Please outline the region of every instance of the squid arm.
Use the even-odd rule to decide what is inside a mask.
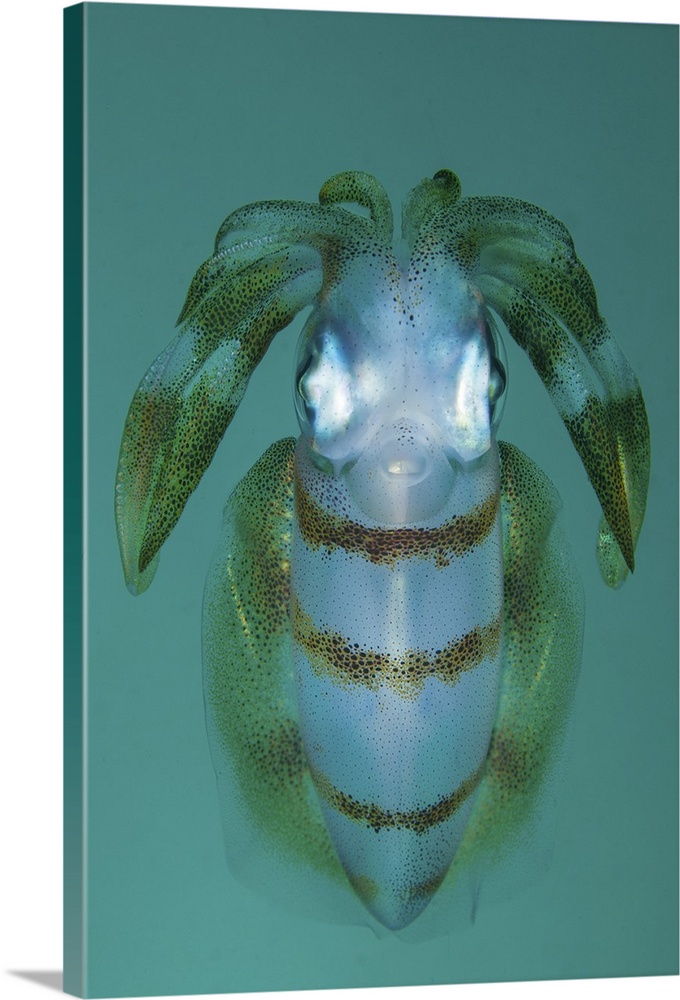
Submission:
[[[647,414],[638,381],[599,313],[595,289],[587,271],[575,253],[572,238],[563,224],[540,208],[516,199],[497,197],[461,197],[460,181],[449,171],[442,171],[416,188],[405,205],[403,231],[412,240],[437,244],[459,263],[529,357],[551,397],[580,456],[603,511],[598,540],[598,561],[605,583],[616,588],[634,566],[634,552],[644,516],[649,477],[650,444]]]
[[[302,308],[321,299],[340,281],[345,263],[358,254],[369,254],[372,243],[384,249],[392,239],[392,213],[386,193],[374,178],[359,172],[346,172],[329,179],[320,191],[319,205],[297,202],[260,202],[233,212],[218,230],[214,253],[199,269],[189,288],[175,340],[151,365],[132,400],[123,432],[116,484],[116,523],[126,582],[132,593],[141,593],[151,583],[162,547],[209,463],[244,394],[249,378],[273,338]],[[599,314],[594,287],[565,227],[537,206],[507,197],[461,197],[461,183],[453,172],[444,169],[414,188],[404,204],[401,235],[414,252],[436,249],[459,265],[528,355],[551,396],[581,458],[603,510],[598,542],[598,560],[605,582],[617,587],[634,566],[634,551],[644,516],[649,474],[649,431],[643,399],[635,376]],[[343,207],[354,202],[368,211],[368,219]]]
[[[322,292],[324,272],[328,273],[333,252],[382,235],[392,225],[374,179],[352,174],[339,176],[324,186],[321,206],[292,202],[266,202],[244,207],[226,218],[217,235],[214,254],[197,270],[178,320],[180,328],[175,340],[152,363],[135,393],[125,423],[117,472],[115,510],[118,536],[126,582],[134,595],[146,590],[156,570],[159,550],[176,524],[187,501],[205,471],[244,394],[249,378],[274,336]],[[366,220],[335,203],[353,198],[370,210],[372,216]]]

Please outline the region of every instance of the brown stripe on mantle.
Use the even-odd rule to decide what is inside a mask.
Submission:
[[[430,528],[397,527],[393,528],[369,527],[325,509],[316,502],[305,489],[297,474],[294,487],[296,517],[304,542],[313,549],[325,548],[329,551],[340,549],[360,556],[374,563],[393,565],[401,559],[417,557],[433,559],[437,568],[446,567],[452,558],[464,555],[482,543],[490,533],[499,511],[500,494],[496,491],[467,513],[454,516],[442,525]]]
[[[426,650],[410,649],[398,656],[363,648],[337,632],[316,627],[312,619],[293,597],[292,604],[292,626],[293,638],[305,651],[312,670],[319,676],[328,676],[334,682],[344,685],[361,685],[373,691],[385,686],[405,698],[417,697],[428,677],[435,677],[447,684],[454,685],[463,672],[473,669],[485,659],[493,659],[498,655],[501,641],[502,615],[487,625],[477,626],[463,636],[455,637],[440,650]]]
[[[449,819],[475,790],[482,776],[485,765],[484,761],[481,766],[467,778],[450,794],[427,806],[410,810],[387,810],[374,803],[362,802],[335,787],[327,776],[316,770],[312,770],[312,776],[319,795],[328,805],[357,822],[362,823],[378,832],[383,829],[391,828],[411,830],[417,834],[423,834],[433,827]]]

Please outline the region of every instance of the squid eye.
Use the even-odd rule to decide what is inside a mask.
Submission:
[[[297,381],[298,393],[305,411],[305,416],[318,436],[331,438],[341,434],[347,429],[354,411],[354,398],[351,366],[345,353],[336,340],[326,337],[318,350],[313,350],[305,361]]]
[[[315,359],[312,354],[308,354],[304,359],[296,374],[295,408],[301,430],[309,439],[313,438],[317,420],[318,399],[315,401],[309,385],[310,373],[313,369]]]
[[[506,374],[504,366],[497,358],[493,358],[489,380],[489,387],[488,392],[490,405],[493,410],[505,390],[506,384]]]
[[[491,423],[496,429],[502,417],[505,406],[508,379],[507,370],[507,357],[503,341],[498,332],[493,325],[489,324],[490,342],[490,367],[488,391],[489,408]]]
[[[300,337],[296,357],[294,392],[296,412],[302,433],[315,456],[332,463],[335,473],[357,458],[371,434],[385,401],[387,381],[384,373],[389,367],[372,347],[370,337],[358,317],[350,316],[351,321],[341,320],[320,310],[310,316]]]
[[[355,450],[354,438],[365,422],[361,397],[362,383],[357,370],[358,339],[351,331],[327,319],[313,315],[302,334],[298,349],[295,379],[295,405],[300,427],[315,453],[335,462],[349,459]]]
[[[313,359],[311,355],[304,360],[301,368],[296,372],[296,407],[300,421],[306,423],[309,427],[313,426],[315,419],[315,408],[314,408],[307,383],[307,376],[312,364]]]

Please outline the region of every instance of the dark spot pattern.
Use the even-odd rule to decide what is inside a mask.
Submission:
[[[203,615],[204,645],[204,690],[213,758],[218,774],[232,774],[227,815],[238,819],[244,806],[268,849],[280,849],[341,884],[345,877],[321,818],[320,808],[312,808],[315,796],[293,698],[293,672],[289,641],[290,553],[293,510],[293,464],[295,441],[287,438],[272,445],[235,489],[227,502],[217,558],[207,581]]]
[[[558,760],[580,668],[583,615],[583,596],[576,572],[570,559],[559,517],[561,504],[557,492],[543,472],[515,447],[500,441],[502,501],[504,532],[504,614],[505,662],[498,709],[483,776],[463,844],[450,875],[469,865],[499,863],[526,837],[533,818],[539,814],[546,786]]]
[[[297,475],[295,485],[295,513],[303,539],[313,550],[322,547],[331,552],[337,549],[357,555],[376,564],[395,565],[399,560],[412,558],[431,559],[439,569],[447,566],[453,557],[461,557],[482,543],[489,534],[495,522],[499,504],[498,494],[493,494],[468,513],[453,517],[443,525],[431,528],[392,528],[370,527],[321,507],[305,489]]]
[[[562,223],[537,206],[510,197],[460,197],[460,185],[448,179],[438,189],[433,181],[424,181],[409,197],[415,213],[408,225],[412,243],[411,274],[418,274],[426,296],[428,270],[456,265],[480,291],[487,305],[497,312],[518,344],[524,349],[555,402],[583,462],[604,513],[598,544],[598,559],[604,582],[616,588],[634,566],[634,550],[643,522],[649,480],[650,446],[648,421],[641,391],[635,376],[599,312],[596,292],[589,273],[576,255],[571,235]],[[565,387],[573,398],[582,397],[577,410],[563,405]]]
[[[481,778],[483,768],[480,768],[465,780],[449,795],[443,796],[434,803],[410,810],[385,809],[373,803],[359,801],[344,791],[337,789],[327,777],[317,770],[313,770],[313,780],[320,795],[327,804],[354,821],[365,825],[377,832],[392,828],[412,831],[420,835],[449,819],[475,790]]]
[[[306,652],[310,665],[317,675],[330,677],[334,682],[343,685],[360,685],[372,691],[387,688],[405,698],[414,699],[421,692],[427,678],[433,677],[450,685],[455,684],[463,673],[477,666],[485,659],[493,659],[498,655],[501,641],[502,617],[485,626],[478,626],[463,636],[454,638],[441,650],[407,650],[399,657],[359,647],[348,638],[330,630],[318,628],[293,598],[291,616],[293,638]]]
[[[117,529],[126,579],[137,593],[149,586],[157,555],[210,461],[239,403],[249,377],[277,331],[288,325],[301,308],[334,292],[359,259],[382,269],[388,289],[400,274],[392,253],[392,211],[384,189],[372,176],[359,172],[345,172],[330,179],[322,188],[318,205],[301,202],[259,202],[234,211],[219,228],[213,255],[198,269],[180,313],[180,336],[151,366],[132,402],[123,434],[116,486]],[[649,428],[639,384],[599,313],[595,289],[564,225],[535,205],[509,197],[461,197],[461,182],[453,172],[443,168],[417,186],[405,200],[401,234],[411,248],[409,276],[413,301],[426,300],[430,272],[456,267],[501,317],[516,340],[524,348],[558,406],[565,380],[574,387],[594,379],[602,394],[587,393],[579,412],[560,410],[604,510],[597,555],[605,582],[616,587],[634,565],[633,551],[642,526],[649,478]],[[371,218],[363,218],[343,207],[344,202],[366,207]],[[219,356],[225,341],[235,348],[225,366]],[[592,415],[599,401],[601,413],[596,422]],[[173,361],[186,356],[182,366]]]

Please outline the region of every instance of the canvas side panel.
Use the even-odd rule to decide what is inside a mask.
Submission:
[[[63,933],[64,992],[84,996],[84,925],[83,754],[83,566],[84,545],[83,524],[83,302],[84,142],[83,121],[84,99],[84,5],[78,5],[64,10],[64,410],[63,419],[64,441],[64,738],[64,860]]]

